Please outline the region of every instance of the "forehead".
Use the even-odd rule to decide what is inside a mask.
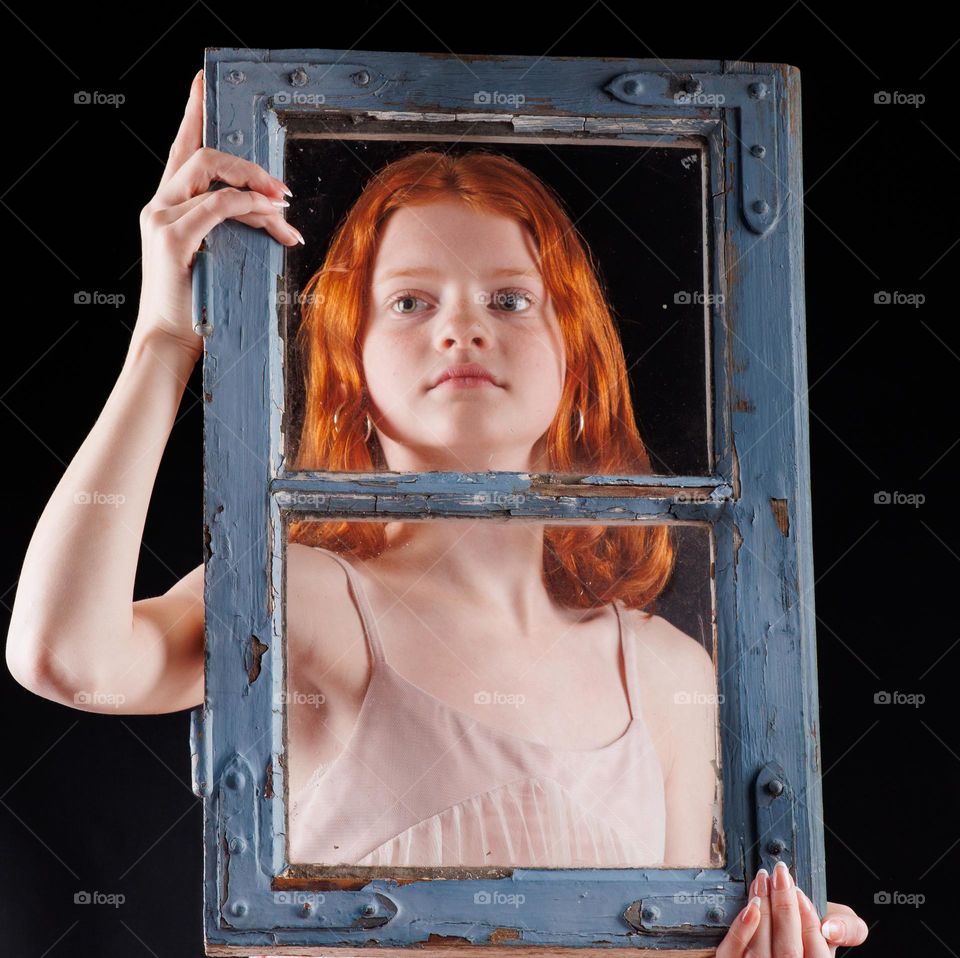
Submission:
[[[384,280],[401,268],[430,267],[437,271],[468,271],[478,275],[511,269],[526,270],[534,277],[538,276],[536,246],[526,227],[513,218],[492,212],[472,211],[463,202],[443,201],[428,204],[398,208],[390,215],[382,232],[374,265],[374,280]]]

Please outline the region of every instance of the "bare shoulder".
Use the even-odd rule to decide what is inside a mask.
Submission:
[[[355,605],[350,597],[347,575],[341,564],[325,552],[300,543],[290,543],[287,547],[286,584],[287,637],[290,675],[295,673],[303,679],[302,684],[334,683],[354,688],[366,684],[368,666],[362,627]]]
[[[711,655],[700,642],[677,627],[661,616],[647,613],[638,609],[626,609],[626,615],[635,639],[642,671],[656,676],[660,688],[688,687],[691,681],[713,681],[715,670]]]

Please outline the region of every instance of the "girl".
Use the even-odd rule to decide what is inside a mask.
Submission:
[[[407,708],[408,727],[437,731],[440,742],[482,743],[473,756],[502,775],[507,758],[526,771],[536,755],[539,773],[510,798],[522,812],[496,834],[507,856],[546,779],[560,779],[540,823],[565,810],[568,829],[542,847],[555,854],[585,846],[584,827],[606,840],[595,854],[634,857],[662,848],[665,862],[709,858],[703,828],[714,782],[702,773],[704,726],[691,737],[669,694],[715,688],[712,664],[698,644],[659,618],[637,612],[663,588],[672,561],[666,530],[539,526],[485,521],[390,524],[305,524],[292,528],[287,571],[288,645],[294,682],[330,690],[325,742],[359,732],[376,739],[385,702]],[[298,461],[301,467],[477,470],[562,471],[578,462],[643,463],[645,454],[630,413],[621,351],[612,338],[582,252],[547,193],[519,172],[497,187],[505,168],[465,167],[463,178],[422,156],[394,169],[396,179],[364,191],[315,282],[331,299],[304,318],[309,350],[307,409]],[[106,407],[50,499],[25,556],[8,638],[6,662],[18,681],[42,696],[76,707],[76,689],[107,689],[124,694],[123,712],[154,713],[194,707],[203,703],[203,565],[197,567],[161,597],[130,603],[148,496],[187,379],[203,348],[191,327],[191,264],[202,239],[217,223],[233,218],[291,245],[304,240],[279,213],[290,191],[255,164],[201,146],[201,77],[198,73],[157,194],[142,211],[144,278],[139,312],[126,362]],[[750,900],[717,950],[718,956],[825,956],[865,940],[865,925],[849,908],[831,903],[824,928],[810,903],[780,866],[754,878]],[[657,766],[663,774],[664,831],[620,832],[617,808],[588,819],[589,794],[578,794],[555,750],[601,755],[627,740],[621,759],[647,761],[628,781],[649,784]],[[387,808],[411,841],[377,846],[385,861],[449,851],[452,837],[475,835],[497,805],[490,793],[471,807],[462,796],[464,765],[453,765],[461,832],[438,815],[424,819],[414,781],[412,809]],[[463,670],[487,678],[486,656],[516,673],[534,708],[499,719],[463,704],[477,685]],[[306,766],[289,769],[298,817],[290,842],[310,843],[310,817],[298,813],[316,788],[348,776],[306,776]],[[123,505],[108,511],[75,509],[76,489],[112,489]],[[323,642],[311,641],[311,606],[325,599]],[[457,628],[444,653],[425,646],[425,635],[446,636]],[[362,372],[351,359],[352,336],[361,330]],[[313,761],[319,752],[291,726],[291,737]],[[328,760],[349,762],[357,752],[331,745]],[[505,290],[492,274],[501,268],[513,271]],[[558,689],[575,706],[558,713]],[[214,179],[233,187],[208,193]],[[320,822],[320,840],[337,833]],[[380,232],[353,230],[375,221]]]

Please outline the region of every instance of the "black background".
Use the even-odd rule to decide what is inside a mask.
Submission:
[[[154,193],[205,46],[312,47],[532,55],[726,59],[790,63],[802,69],[806,289],[815,569],[828,898],[854,907],[872,929],[855,956],[948,955],[960,950],[949,892],[936,891],[958,863],[960,750],[953,711],[960,641],[951,605],[960,554],[947,486],[960,460],[954,388],[960,372],[954,281],[960,259],[955,182],[960,165],[951,83],[960,51],[934,6],[920,2],[886,15],[876,5],[797,2],[780,6],[693,4],[671,9],[624,3],[436,5],[353,1],[348,7],[246,8],[210,2],[181,7],[108,4],[50,12],[22,2],[1,9],[8,74],[8,130],[0,192],[7,302],[0,407],[5,436],[7,503],[0,611],[8,616],[30,534],[50,494],[100,412],[123,361],[139,297],[139,211]],[[0,783],[0,936],[5,954],[201,956],[201,805],[190,789],[188,714],[101,717],[32,696],[2,670],[5,752]],[[160,594],[202,559],[200,369],[189,386],[160,471],[145,530],[134,598]],[[123,92],[127,102],[118,109],[74,105],[75,90]],[[85,288],[125,294],[121,308],[74,306],[74,293]],[[73,904],[80,889],[125,895],[122,908]],[[923,306],[875,305],[880,290],[923,294]],[[925,95],[922,106],[874,103],[880,90]],[[920,707],[874,702],[881,692],[922,693]],[[924,495],[921,506],[875,503],[881,491]],[[926,896],[918,906],[881,902],[884,893]]]

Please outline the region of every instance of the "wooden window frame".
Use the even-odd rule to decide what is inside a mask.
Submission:
[[[662,952],[710,956],[745,901],[754,871],[783,859],[822,915],[825,895],[811,536],[803,269],[799,70],[788,65],[711,61],[484,56],[475,58],[352,50],[264,50],[209,48],[205,54],[205,145],[256,162],[283,179],[285,110],[333,111],[395,120],[398,133],[421,121],[494,120],[526,133],[654,139],[668,145],[688,136],[702,140],[709,158],[707,208],[710,303],[713,469],[706,475],[555,476],[514,473],[299,473],[286,471],[283,458],[284,344],[278,293],[283,287],[284,249],[264,232],[229,220],[209,233],[194,266],[194,314],[206,344],[203,363],[206,698],[190,717],[194,788],[204,803],[204,915],[206,954],[421,954],[471,956],[499,949],[532,953],[570,948],[597,956]],[[441,870],[293,866],[287,861],[283,710],[284,649],[282,592],[286,523],[295,515],[365,519],[425,516],[531,516],[566,521],[707,523],[713,530],[725,868],[540,869],[520,868]],[[474,91],[524,89],[526,104],[475,103]],[[471,904],[475,893],[492,893],[482,918]],[[507,902],[523,893],[523,910]]]

